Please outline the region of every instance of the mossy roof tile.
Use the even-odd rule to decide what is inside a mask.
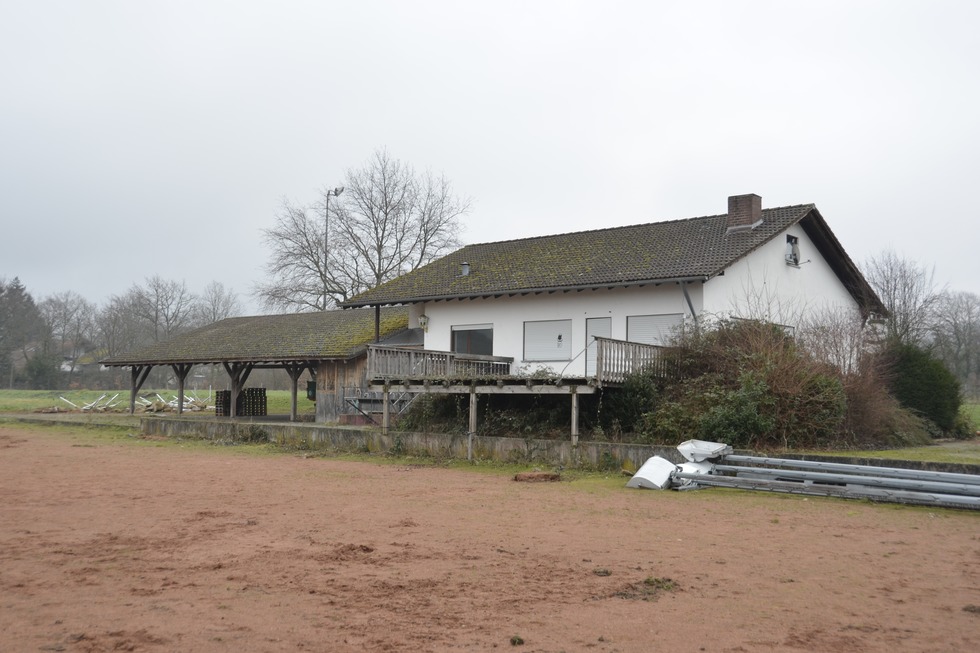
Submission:
[[[101,361],[106,365],[115,366],[139,364],[210,363],[229,362],[277,362],[315,360],[348,359],[358,355],[375,339],[375,311],[371,308],[320,312],[229,318],[158,343]],[[379,334],[384,338],[407,328],[407,310],[403,308],[382,308]]]
[[[762,224],[753,229],[728,232],[726,214],[531,238],[470,245],[418,269],[352,298],[345,306],[409,303],[434,299],[490,296],[541,290],[557,290],[584,287],[627,285],[687,278],[711,278],[791,226],[806,218],[816,208],[810,204],[762,210]],[[462,262],[469,262],[470,272],[465,277],[461,273]]]

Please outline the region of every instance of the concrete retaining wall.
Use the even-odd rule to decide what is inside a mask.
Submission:
[[[254,440],[276,442],[307,448],[346,451],[414,453],[466,460],[469,444],[466,434],[434,434],[394,431],[385,436],[377,428],[257,421],[146,417],[141,420],[141,432],[145,435],[159,435],[171,437],[195,437],[212,440]],[[480,436],[474,436],[472,446],[474,459],[550,465],[579,466],[618,469],[624,466],[637,468],[651,456],[659,455],[675,462],[683,461],[675,447],[580,441],[575,448],[567,441]]]
[[[385,437],[377,427],[349,426],[326,426],[308,423],[291,423],[257,419],[232,421],[228,419],[145,417],[140,420],[142,434],[181,437],[196,437],[213,440],[252,440],[276,442],[313,449],[420,454],[459,459],[467,459],[468,442],[465,434],[433,434],[393,431]],[[573,448],[569,441],[475,436],[472,443],[474,459],[573,467],[578,466],[607,469],[638,468],[651,456],[658,455],[676,463],[685,462],[675,447],[583,441]],[[972,474],[980,474],[980,465],[911,461],[850,457],[846,455],[803,455],[783,454],[779,457],[863,465],[871,465]],[[755,455],[749,451],[737,451],[742,454]]]

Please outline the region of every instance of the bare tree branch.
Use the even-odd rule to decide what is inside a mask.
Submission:
[[[322,310],[425,264],[461,245],[459,238],[460,221],[469,210],[469,201],[457,198],[445,177],[417,174],[412,167],[379,149],[364,166],[347,172],[344,193],[336,197],[326,188],[322,190],[320,201],[311,207],[296,206],[285,200],[273,227],[262,233],[271,253],[266,268],[270,281],[256,286],[255,293],[267,307],[277,310]],[[329,223],[329,252],[324,252],[325,223]],[[329,220],[324,214],[329,205]]]

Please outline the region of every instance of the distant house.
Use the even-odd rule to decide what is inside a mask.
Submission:
[[[329,311],[305,313],[229,318],[158,343],[101,361],[104,366],[130,368],[132,373],[131,405],[151,369],[157,366],[169,367],[178,379],[180,395],[187,375],[195,365],[208,364],[221,365],[229,375],[233,405],[253,369],[282,369],[290,375],[293,396],[292,417],[296,419],[297,383],[304,373],[310,374],[316,381],[316,422],[334,421],[340,414],[353,412],[366,391],[366,349],[368,344],[378,342],[406,347],[415,344],[414,333],[407,329],[408,316],[405,308],[387,308],[379,310]]]
[[[549,369],[565,377],[591,378],[596,374],[597,354],[596,337],[654,345],[663,344],[677,325],[709,315],[759,317],[791,326],[801,318],[826,309],[853,310],[866,318],[885,308],[813,204],[763,209],[758,194],[729,197],[727,214],[514,240],[470,245],[414,271],[361,294],[342,304],[347,308],[408,305],[410,327],[423,327],[425,350],[512,358],[511,373]]]

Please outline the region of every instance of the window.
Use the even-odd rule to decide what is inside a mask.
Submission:
[[[798,237],[790,235],[787,235],[786,240],[786,247],[785,260],[788,265],[796,266],[800,266],[800,254]]]
[[[451,346],[453,352],[482,355],[493,355],[493,324],[479,324],[473,325],[452,326],[452,336]]]
[[[571,340],[572,320],[529,321],[524,323],[524,361],[566,361],[571,359],[572,342]]]
[[[627,341],[655,345],[666,345],[674,329],[683,323],[683,313],[677,314],[665,314],[627,317]]]

